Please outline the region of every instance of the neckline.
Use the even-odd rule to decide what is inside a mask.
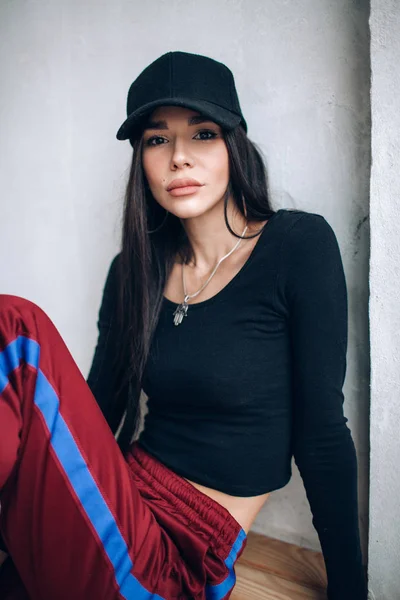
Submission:
[[[275,219],[284,209],[278,209],[268,220],[249,256],[240,269],[226,285],[218,292],[211,297],[199,302],[191,303],[189,301],[189,308],[192,310],[197,307],[202,307],[212,303],[218,299],[230,289],[248,267],[251,263],[263,238],[265,237],[265,233]],[[180,303],[174,302],[163,295],[163,301],[165,304],[175,308],[179,306]]]

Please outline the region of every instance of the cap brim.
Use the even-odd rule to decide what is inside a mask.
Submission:
[[[180,106],[193,109],[203,114],[221,126],[231,130],[242,122],[247,133],[247,125],[240,115],[236,114],[208,101],[198,101],[188,98],[164,98],[149,103],[141,107],[136,111],[130,114],[119,129],[116,136],[118,140],[125,140],[131,138],[142,119],[154,109],[160,106],[166,105],[173,106]]]

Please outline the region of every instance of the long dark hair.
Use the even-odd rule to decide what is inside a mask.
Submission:
[[[140,398],[143,376],[153,335],[157,324],[163,299],[163,291],[177,256],[186,264],[193,259],[192,250],[184,228],[179,218],[165,211],[151,194],[142,164],[143,126],[130,141],[133,148],[132,161],[126,190],[123,213],[121,251],[118,262],[118,312],[119,344],[114,364],[120,371],[118,379],[120,384],[112,403],[110,412],[106,417],[114,433],[119,429],[117,440],[121,450],[125,452],[136,435],[140,421]],[[254,142],[250,141],[241,125],[229,131],[223,129],[223,136],[228,150],[230,180],[224,196],[224,215],[227,228],[235,237],[242,237],[231,229],[227,216],[228,199],[231,195],[238,210],[250,222],[259,222],[270,218],[275,212],[270,205],[266,167],[261,153]],[[253,238],[262,232],[258,232],[244,239]]]

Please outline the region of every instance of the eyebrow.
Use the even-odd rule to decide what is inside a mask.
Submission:
[[[167,122],[162,120],[160,121],[152,121],[148,120],[146,124],[144,130],[153,129],[168,129]],[[188,118],[188,125],[195,125],[200,124],[206,122],[213,122],[212,120],[206,117],[202,116],[193,116]]]

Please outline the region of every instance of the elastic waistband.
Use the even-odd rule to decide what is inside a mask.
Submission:
[[[233,548],[239,555],[245,544],[246,534],[241,526],[226,508],[196,488],[184,478],[177,474],[150,454],[136,441],[132,445],[126,457],[127,461],[137,476],[154,490],[167,502],[176,508],[191,521],[195,521],[197,529],[201,528],[204,535],[213,547],[214,551],[224,559],[231,555]]]

